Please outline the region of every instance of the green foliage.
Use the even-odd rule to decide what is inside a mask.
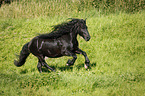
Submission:
[[[114,13],[120,11],[131,13],[140,12],[140,11],[145,9],[145,1],[143,0],[13,0],[13,2],[9,5],[6,4],[5,6],[4,3],[0,9],[0,17],[13,18],[36,18],[40,16],[45,16],[43,17],[50,16],[57,16],[55,15],[64,16],[64,15],[71,16],[75,15],[94,9],[92,10],[96,10],[96,12],[100,12],[102,14]]]
[[[106,12],[112,12],[123,11],[128,12],[131,13],[129,12],[134,13],[136,11],[138,11],[145,8],[144,3],[145,5],[145,1],[143,0],[91,0],[94,2],[92,3],[95,8],[102,10]]]
[[[0,95],[5,96],[72,96],[123,96],[145,96],[145,64],[144,60],[145,56],[145,45],[144,41],[145,27],[145,11],[140,11],[134,14],[130,14],[119,11],[115,13],[110,12],[107,10],[104,12],[100,10],[99,12],[95,7],[97,1],[99,1],[100,6],[102,6],[102,0],[71,0],[67,2],[67,4],[65,0],[50,0],[47,2],[36,0],[30,1],[22,0],[18,2],[14,2],[9,5],[2,5],[0,9],[0,16],[3,18],[0,18],[0,52],[1,50],[0,59]],[[43,69],[43,73],[40,74],[37,69],[37,58],[31,54],[27,59],[25,65],[21,67],[16,67],[13,63],[15,58],[15,54],[19,54],[22,46],[40,33],[46,33],[51,32],[52,28],[51,26],[54,25],[59,24],[65,21],[70,17],[81,18],[87,18],[87,25],[92,39],[88,42],[78,36],[79,43],[80,48],[85,51],[90,59],[91,63],[91,69],[86,70],[84,67],[84,57],[81,55],[76,55],[79,57],[76,61],[74,66],[69,67],[65,66],[66,62],[70,57],[52,58],[46,59],[47,63],[52,67],[56,67],[56,72],[52,72],[44,67]],[[134,0],[134,2],[142,2],[144,1],[138,0]],[[112,6],[117,0],[111,2]],[[120,2],[128,2],[125,0],[120,0]]]

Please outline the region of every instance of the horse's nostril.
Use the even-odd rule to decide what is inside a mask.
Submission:
[[[90,37],[87,37],[88,40],[90,40]]]

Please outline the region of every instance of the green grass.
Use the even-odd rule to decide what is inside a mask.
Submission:
[[[30,13],[26,13],[23,11],[28,16],[20,14],[16,15],[17,12],[11,13],[11,11],[9,15],[0,15],[3,18],[0,18],[0,68],[0,95],[5,96],[144,96],[145,94],[145,42],[145,11],[141,11],[137,13],[133,14],[129,14],[124,12],[118,11],[115,13],[108,13],[108,15],[102,13],[93,8],[87,9],[87,5],[85,8],[79,11],[73,10],[69,8],[70,13],[66,11],[66,13],[56,11],[57,15],[47,15],[42,12],[42,16],[38,15],[37,12],[31,16]],[[15,58],[15,54],[19,54],[22,46],[40,33],[46,33],[51,32],[52,28],[51,26],[54,25],[59,24],[65,21],[70,17],[81,18],[87,18],[87,24],[91,37],[91,41],[87,42],[78,35],[79,44],[80,48],[87,53],[91,63],[91,69],[87,70],[84,67],[84,63],[85,61],[83,55],[76,55],[79,57],[76,61],[74,66],[70,67],[66,67],[66,62],[70,57],[52,58],[46,59],[47,63],[51,66],[56,68],[56,72],[52,72],[43,67],[43,73],[40,74],[37,69],[37,58],[31,54],[28,58],[24,66],[20,67],[16,67],[13,63]],[[3,5],[0,11],[1,13],[5,13],[3,9],[7,8],[9,13],[11,6],[14,6],[12,2],[12,5]],[[62,5],[65,4],[61,0]]]
[[[70,95],[83,96],[93,95],[101,96],[99,95],[116,96],[126,95],[133,96],[143,96],[145,92],[145,65],[144,59],[145,57],[144,52],[145,46],[144,42],[145,18],[145,11],[135,14],[129,14],[123,13],[115,14],[111,14],[107,16],[93,16],[88,18],[87,21],[88,29],[91,35],[91,41],[87,42],[78,36],[80,44],[80,48],[87,52],[88,56],[90,59],[92,68],[89,70],[85,70],[84,65],[84,57],[79,54],[75,65],[69,68],[65,66],[66,62],[69,57],[65,57],[54,59],[48,59],[46,60],[49,65],[55,67],[57,71],[55,73],[45,69],[43,69],[44,73],[40,74],[37,69],[37,58],[32,55],[29,56],[25,65],[19,68],[13,65],[13,61],[15,58],[15,53],[19,53],[23,45],[30,40],[39,33],[45,33],[51,31],[51,26],[65,21],[67,17],[55,17],[49,18],[41,17],[33,19],[1,19],[1,29],[0,48],[1,52],[0,57],[0,71],[1,69],[0,76],[1,74],[0,83],[0,95],[9,95],[14,96],[19,95],[23,96],[38,95],[66,96]],[[82,17],[78,15],[78,19]]]

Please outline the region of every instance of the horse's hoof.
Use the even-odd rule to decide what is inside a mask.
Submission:
[[[84,65],[85,69],[88,69],[88,66],[86,64]]]
[[[42,71],[39,71],[39,73],[42,73]]]
[[[68,66],[70,66],[70,64],[65,64]]]

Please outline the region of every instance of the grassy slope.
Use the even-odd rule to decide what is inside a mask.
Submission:
[[[51,26],[62,22],[67,20],[65,19],[71,16],[50,17],[52,18],[41,17],[33,19],[0,19],[0,25],[1,23],[0,32],[0,52],[1,50],[0,59],[0,95],[12,95],[10,96],[23,95],[27,96],[33,95],[46,96],[50,95],[55,96],[65,96],[72,95],[81,96],[96,95],[101,96],[109,95],[107,96],[120,95],[143,96],[145,92],[145,64],[144,60],[145,56],[144,54],[145,46],[144,42],[145,26],[145,12],[134,14],[127,14],[123,13],[115,14],[111,14],[107,16],[100,16],[96,14],[92,16],[90,16],[87,20],[88,29],[92,37],[89,42],[85,42],[82,38],[78,37],[80,44],[80,48],[84,50],[88,55],[90,59],[92,68],[93,69],[87,70],[83,66],[84,61],[84,57],[78,54],[78,58],[73,67],[66,68],[65,64],[70,57],[65,57],[54,59],[47,59],[47,63],[51,66],[55,67],[57,71],[55,73],[48,71],[44,68],[45,73],[39,74],[36,67],[37,65],[37,58],[31,55],[29,56],[25,65],[19,68],[15,67],[13,63],[14,57],[15,59],[14,53],[19,53],[23,45],[30,40],[39,33],[50,32],[51,30]],[[88,14],[82,13],[74,17],[83,18],[87,17]],[[93,14],[96,12],[94,11],[87,12]]]

